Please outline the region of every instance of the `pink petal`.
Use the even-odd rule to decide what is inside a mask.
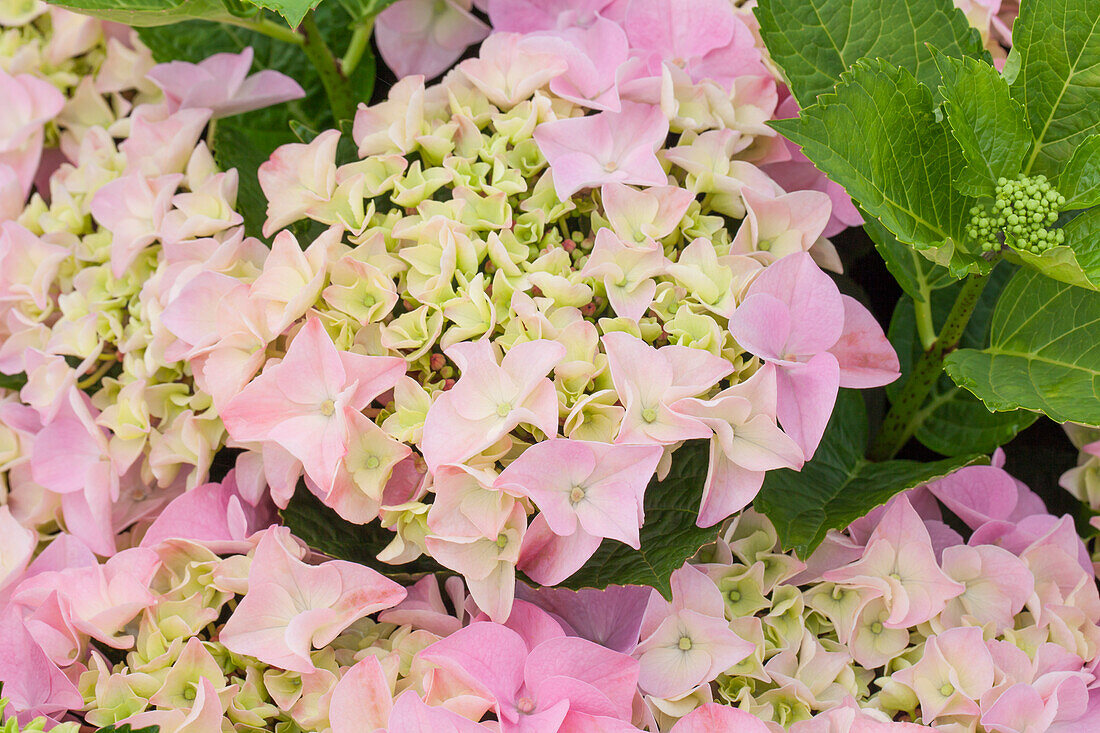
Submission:
[[[811,459],[823,435],[835,404],[839,386],[839,364],[832,354],[825,352],[814,356],[808,363],[784,366],[777,370],[778,399],[777,414],[785,432],[797,442],[807,460]]]
[[[559,536],[552,531],[541,514],[532,520],[523,541],[518,568],[534,581],[542,585],[552,586],[562,582],[582,567],[596,551],[602,542],[601,538],[593,536],[581,529],[566,537]]]
[[[345,671],[333,690],[329,710],[329,719],[332,724],[332,733],[359,733],[387,727],[393,702],[389,685],[378,658],[374,656],[368,656]]]
[[[837,358],[840,365],[840,386],[846,388],[866,388],[883,386],[892,382],[900,376],[900,365],[896,352],[872,314],[861,304],[850,296],[842,295],[844,310],[844,331],[830,351]]]

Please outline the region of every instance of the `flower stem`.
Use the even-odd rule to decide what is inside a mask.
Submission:
[[[82,390],[87,389],[100,381],[118,361],[117,356],[112,356],[99,366],[95,372],[78,382],[77,387]]]
[[[374,56],[370,46],[370,37],[373,30],[374,22],[373,16],[355,26],[347,48],[341,62],[342,69],[349,78],[361,61],[365,60],[369,66],[374,66]],[[371,72],[370,76],[373,84],[374,74]]]
[[[934,345],[937,338],[933,321],[931,302],[931,294],[926,292],[924,301],[914,301],[916,321],[916,326],[922,349],[926,350],[930,349]]]
[[[220,22],[250,30],[283,42],[299,46],[303,46],[303,38],[293,30],[282,24],[274,22],[265,18],[253,19],[240,18],[232,17],[221,18]]]
[[[899,396],[892,404],[890,410],[869,449],[868,456],[871,460],[880,461],[893,458],[909,439],[921,421],[921,410],[928,395],[942,373],[944,358],[957,347],[967,324],[988,281],[988,277],[972,273],[964,283],[943,326],[931,347],[926,349],[914,366]]]
[[[337,125],[346,120],[350,120],[354,117],[355,105],[349,81],[339,61],[326,43],[315,19],[313,11],[309,11],[298,28],[303,40],[302,48],[319,74]]]

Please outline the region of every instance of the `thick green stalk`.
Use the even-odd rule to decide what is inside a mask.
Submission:
[[[313,11],[309,11],[298,28],[303,40],[302,48],[318,72],[330,104],[337,126],[342,122],[354,118],[355,102],[349,81],[342,68],[341,64],[326,43],[315,19]]]
[[[926,349],[914,366],[899,396],[892,404],[879,432],[869,448],[868,458],[878,461],[887,460],[895,456],[913,434],[921,419],[921,410],[932,388],[942,373],[944,358],[951,352],[956,349],[981,294],[988,280],[986,276],[972,274],[967,279],[957,297],[944,325],[932,346]]]

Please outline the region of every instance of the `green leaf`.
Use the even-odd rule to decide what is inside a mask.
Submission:
[[[216,161],[223,169],[237,168],[240,178],[238,190],[237,209],[242,215],[247,233],[260,238],[266,215],[267,200],[259,184],[257,175],[258,167],[267,161],[273,151],[281,145],[298,141],[288,125],[285,130],[267,128],[252,121],[252,115],[248,114],[219,122],[215,130],[213,149]]]
[[[992,321],[989,347],[984,349],[962,349],[947,356],[945,367],[953,380],[979,397],[990,410],[1003,411],[1021,408],[1044,413],[1057,422],[1070,421],[1100,426],[1100,310],[1100,293],[1055,281],[1031,270],[1023,269],[1016,273],[1005,289],[996,307]]]
[[[950,56],[979,55],[983,52],[980,36],[949,0],[761,0],[755,12],[760,24],[760,31],[771,57],[784,71],[793,94],[802,108],[811,105],[818,96],[831,90],[843,71],[862,58],[879,58],[911,71],[926,86],[936,89],[939,75],[926,43],[934,45]]]
[[[159,733],[160,727],[156,725],[136,729],[132,729],[129,723],[125,723],[118,727],[114,724],[98,729],[96,733]]]
[[[813,458],[798,472],[788,469],[767,472],[761,492],[754,501],[753,507],[767,516],[774,523],[784,549],[794,549],[800,557],[807,558],[824,538],[829,529],[841,529],[900,492],[939,478],[963,466],[983,460],[982,456],[955,457],[933,462],[898,460],[874,463],[864,458],[868,439],[868,422],[865,405],[859,392],[842,389],[822,441]]]
[[[940,454],[950,456],[978,453],[989,453],[1007,442],[1038,418],[1034,413],[1023,411],[997,413],[988,411],[979,399],[957,386],[947,375],[941,375],[918,414],[919,424],[913,434],[923,445]],[[922,351],[917,332],[913,300],[901,298],[890,322],[888,335],[899,357],[903,377],[886,387],[887,395],[894,401]],[[1016,268],[1006,262],[994,268],[960,340],[961,347],[982,349],[988,346],[990,322],[998,296]],[[937,332],[941,329],[961,287],[959,282],[935,292],[931,296],[932,321]]]
[[[872,240],[876,249],[882,257],[889,271],[908,295],[918,302],[925,302],[932,291],[949,285],[957,281],[946,268],[938,265],[917,253],[914,249],[901,243],[877,219],[864,215],[864,230]]]
[[[715,528],[699,528],[696,523],[702,490],[709,464],[708,441],[690,441],[675,452],[669,473],[663,481],[652,481],[647,488],[644,505],[645,522],[640,531],[640,551],[618,542],[606,539],[590,560],[576,573],[560,585],[571,588],[594,587],[603,588],[609,585],[647,585],[655,588],[668,598],[670,594],[669,576],[704,545],[715,540],[717,533]]]
[[[942,77],[940,92],[944,98],[948,120],[967,162],[954,183],[965,194],[976,196],[995,196],[997,180],[1002,177],[1013,178],[1020,172],[1023,160],[1033,140],[1024,109],[1012,97],[1007,83],[991,65],[973,58],[958,59],[945,56],[935,50],[935,60]]]
[[[375,521],[363,526],[348,522],[314,496],[302,483],[298,487],[286,508],[280,511],[285,525],[311,548],[335,558],[363,564],[389,575],[411,574],[446,570],[426,555],[403,565],[386,565],[379,562],[376,557],[396,536]]]
[[[989,269],[984,259],[964,250],[965,228],[974,200],[951,187],[967,161],[946,122],[935,115],[931,91],[907,71],[876,60],[862,60],[846,71],[832,93],[821,95],[817,103],[802,110],[800,118],[771,122],[772,126],[800,146],[813,163],[846,190],[866,213],[876,218],[902,243],[913,246],[937,263],[949,267],[954,274]]]
[[[1100,289],[1100,208],[1094,207],[1080,214],[1067,223],[1062,229],[1065,235],[1065,245],[1075,253],[1076,259],[1085,275],[1092,284],[1093,289]]]
[[[235,16],[221,0],[52,0],[51,4],[80,13],[137,27],[167,25],[194,19],[221,20],[232,20]]]
[[[0,373],[0,389],[16,391],[20,390],[27,382],[27,377],[23,372],[11,375]]]
[[[1006,242],[1010,245],[1003,249],[1007,260],[1030,267],[1049,277],[1064,283],[1094,290],[1100,289],[1100,271],[1094,262],[1092,273],[1086,272],[1075,252],[1075,247],[1079,247],[1083,250],[1095,249],[1097,245],[1096,237],[1100,232],[1088,233],[1087,227],[1080,226],[1070,229],[1067,233],[1067,244],[1052,247],[1039,254],[1014,246],[1015,236],[1006,232]]]
[[[1054,180],[1080,143],[1089,135],[1100,130],[1100,4],[1095,0],[1023,0],[1021,11],[1013,27],[1012,66],[1019,69],[1012,84],[1012,94],[1027,111],[1036,142],[1025,164],[1024,174],[1043,174]]]
[[[257,6],[275,12],[284,18],[291,28],[297,28],[308,12],[319,5],[322,0],[247,0]]]
[[[1067,211],[1092,207],[1100,204],[1100,134],[1093,134],[1084,139],[1077,147],[1056,181],[1056,189],[1068,199],[1062,208]]]

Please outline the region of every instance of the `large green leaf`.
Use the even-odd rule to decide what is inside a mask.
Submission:
[[[703,485],[709,465],[707,441],[691,441],[674,452],[671,469],[663,481],[653,481],[647,488],[644,505],[645,521],[640,533],[640,550],[635,550],[619,542],[605,540],[590,560],[576,573],[560,585],[571,588],[594,587],[602,588],[611,585],[647,585],[655,588],[667,597],[670,593],[669,576],[705,544],[715,540],[717,530],[699,528],[696,523]]]
[[[1025,269],[1016,273],[1005,289],[996,307],[992,322],[989,347],[985,349],[963,349],[948,355],[945,364],[948,374],[959,384],[979,397],[990,410],[1003,411],[1021,408],[1044,413],[1057,422],[1070,421],[1100,426],[1100,293],[1049,279],[1034,271]]]
[[[913,248],[903,244],[875,218],[864,215],[864,230],[872,240],[876,249],[882,257],[888,269],[905,292],[916,301],[925,302],[933,291],[957,281],[947,269],[918,254]]]
[[[953,7],[951,0],[761,0],[755,12],[760,24],[761,35],[773,60],[783,69],[796,100],[804,107],[814,103],[818,95],[830,91],[843,71],[862,58],[880,58],[915,73],[917,79],[935,90],[939,76],[926,44],[931,44],[950,56],[977,55],[983,51],[979,33],[970,27],[964,15]]]
[[[234,15],[221,0],[50,0],[52,4],[80,13],[137,27],[167,25],[193,19],[224,20],[232,19]]]
[[[981,456],[955,457],[933,462],[898,460],[874,463],[864,457],[868,439],[868,421],[863,399],[857,391],[841,390],[824,437],[813,458],[798,472],[787,469],[769,472],[753,505],[774,523],[784,548],[793,549],[805,559],[823,539],[829,529],[841,529],[900,492],[939,478],[965,465],[982,460]]]
[[[878,219],[901,243],[913,246],[939,264],[948,266],[955,273],[989,268],[983,259],[965,250],[965,228],[974,199],[955,190],[952,185],[967,162],[946,121],[936,117],[931,91],[907,71],[877,60],[862,60],[846,71],[832,93],[821,95],[817,103],[804,109],[798,119],[776,121],[770,124],[803,148],[804,153],[833,180],[841,184],[867,214]]]
[[[96,733],[159,733],[161,726],[154,725],[132,730],[130,724],[126,723],[119,726],[113,724],[97,730]]]
[[[1009,441],[1021,430],[1035,421],[1038,415],[1027,411],[991,412],[973,395],[959,387],[945,375],[941,375],[918,414],[919,423],[913,435],[924,445],[937,453],[950,456],[990,452]],[[895,309],[889,328],[889,338],[899,356],[903,377],[885,388],[891,400],[895,399],[922,350],[917,334],[915,308],[912,299],[902,298]],[[961,347],[982,349],[988,346],[990,323],[997,299],[1015,269],[1006,262],[994,269],[960,340]],[[950,287],[934,292],[930,300],[934,328],[938,331],[942,327],[962,284],[956,283]]]
[[[1063,210],[1083,209],[1100,204],[1100,134],[1093,134],[1084,139],[1078,146],[1057,179],[1056,186],[1059,192],[1068,198]]]
[[[1054,180],[1080,142],[1091,133],[1100,132],[1100,3],[1095,0],[1022,0],[1020,14],[1013,26],[1013,48],[1009,69],[1014,76],[1012,94],[1027,110],[1031,128],[1037,140],[1025,164],[1024,172],[1032,175],[1041,173]]]
[[[994,196],[999,178],[1013,178],[1020,172],[1023,159],[1033,141],[1023,107],[1012,98],[1007,83],[992,65],[973,58],[958,59],[947,57],[936,51],[935,60],[942,78],[940,89],[951,128],[962,149],[967,164],[961,171],[954,184],[964,193],[975,196]]]

